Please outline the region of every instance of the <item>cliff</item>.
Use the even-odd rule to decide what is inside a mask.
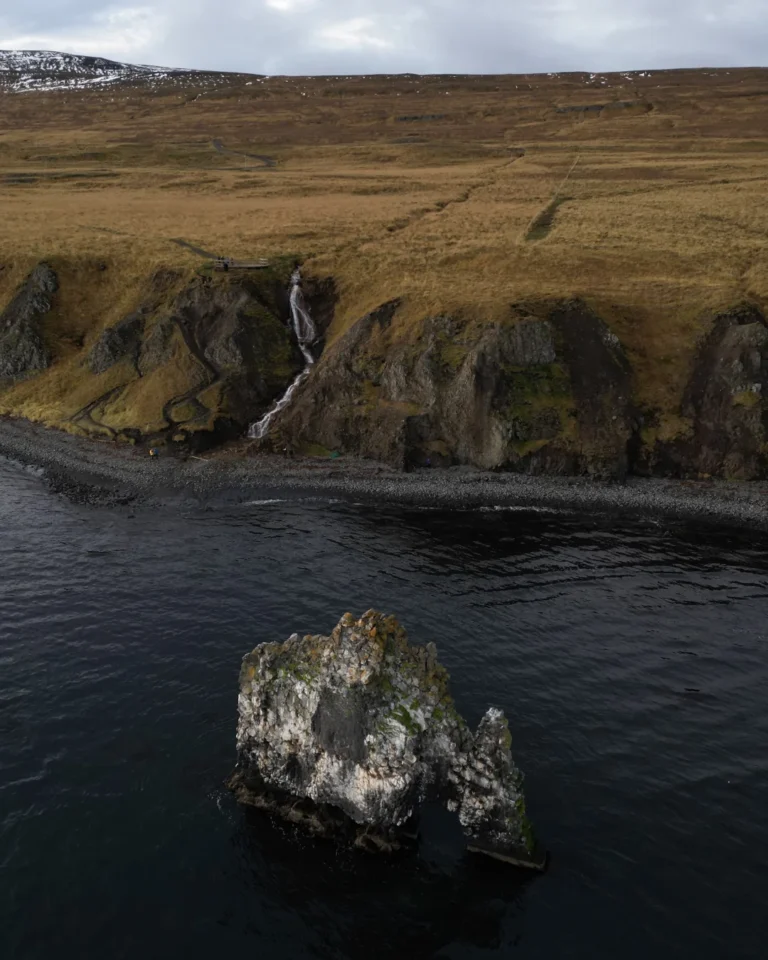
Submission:
[[[329,636],[293,636],[284,643],[262,644],[244,658],[240,677],[237,768],[229,783],[239,800],[279,814],[324,836],[346,832],[361,849],[393,851],[415,830],[421,804],[428,798],[440,798],[458,815],[469,849],[533,869],[543,869],[546,859],[536,846],[525,811],[522,778],[510,755],[511,737],[502,711],[489,709],[474,735],[456,710],[448,689],[448,674],[437,660],[436,646],[412,647],[397,620],[369,610],[359,621],[347,613]]]
[[[307,436],[314,443],[407,466],[472,464],[478,467],[558,472],[626,473],[628,445],[634,429],[631,371],[619,341],[596,315],[580,301],[513,307],[505,321],[485,326],[448,316],[424,318],[411,340],[398,337],[393,321],[399,307],[395,301],[362,318],[323,358],[311,382],[281,424],[283,432],[298,444]]]
[[[22,376],[27,376],[46,369],[50,364],[51,358],[43,339],[43,320],[52,308],[52,298],[58,287],[58,280],[53,270],[47,264],[40,264],[33,271],[0,315],[0,381]]]
[[[254,451],[288,447],[299,453],[326,456],[332,451],[384,461],[399,468],[467,464],[482,468],[541,474],[584,475],[621,478],[629,474],[755,480],[768,474],[768,322],[757,303],[741,303],[726,311],[701,317],[679,393],[656,405],[644,398],[658,376],[661,397],[665,371],[636,370],[632,353],[614,331],[623,325],[614,307],[605,318],[584,299],[547,299],[513,303],[495,320],[474,319],[469,311],[413,318],[408,301],[393,299],[364,315],[333,337],[338,297],[334,277],[309,277],[302,286],[318,328],[314,368]],[[129,307],[104,323],[68,308],[69,279],[50,263],[39,263],[20,284],[0,316],[0,412],[29,417],[75,433],[196,450],[241,437],[282,395],[307,363],[291,327],[289,292],[293,261],[285,257],[263,272],[158,269],[135,290]],[[89,281],[98,287],[109,267],[93,264]]]
[[[682,394],[673,405],[651,405],[642,399],[643,383],[611,325],[582,299],[514,304],[502,320],[487,325],[452,316],[428,317],[405,332],[395,324],[399,303],[388,303],[357,321],[325,354],[305,390],[280,422],[281,433],[299,448],[305,443],[382,460],[404,467],[470,464],[478,467],[540,474],[591,475],[622,478],[629,474],[757,480],[768,473],[768,322],[756,304],[744,304],[702,320],[706,333],[694,344]]]
[[[23,281],[0,317],[0,412],[24,416],[72,432],[130,442],[198,449],[241,436],[251,421],[265,412],[303,367],[304,359],[290,329],[287,287],[293,264],[285,259],[266,270],[238,275],[201,270],[158,269],[130,292],[128,311],[107,307],[107,319],[74,310],[66,298],[96,290],[108,280],[109,268],[105,263],[90,264],[74,281],[91,289],[72,289],[67,266],[57,271],[57,263],[39,263]]]
[[[687,70],[482,77],[249,78],[239,75],[119,73],[106,88],[5,90],[3,104],[9,122],[0,153],[0,193],[5,229],[0,236],[0,412],[86,435],[190,451],[240,437],[270,409],[306,364],[289,325],[288,280],[297,261],[320,336],[311,348],[315,364],[271,425],[263,447],[324,457],[333,452],[380,459],[402,468],[459,464],[530,473],[757,478],[768,472],[765,395],[768,264],[765,257],[766,70]],[[213,274],[203,261],[217,255],[271,261],[265,272]],[[54,60],[20,65],[42,80],[68,69],[98,71],[98,63]]]

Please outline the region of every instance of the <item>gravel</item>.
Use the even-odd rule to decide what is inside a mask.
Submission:
[[[374,462],[345,458],[335,460],[289,459],[273,456],[236,456],[224,451],[186,459],[164,456],[152,459],[143,451],[109,441],[85,440],[19,420],[1,419],[0,424],[0,456],[39,469],[51,487],[75,499],[93,502],[124,502],[138,498],[189,497],[199,499],[224,496],[242,500],[316,496],[453,508],[523,506],[693,519],[768,530],[768,484],[666,480],[633,478],[624,483],[581,478],[544,477],[484,472],[465,467],[404,473]]]

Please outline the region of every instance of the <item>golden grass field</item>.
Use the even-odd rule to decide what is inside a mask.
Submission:
[[[134,307],[148,278],[160,266],[192,273],[202,259],[171,241],[178,237],[209,251],[243,258],[292,253],[304,259],[306,273],[334,277],[340,294],[331,340],[368,310],[397,296],[406,301],[396,320],[403,328],[432,313],[457,312],[481,322],[501,317],[515,300],[578,295],[593,303],[623,341],[636,374],[637,400],[675,411],[701,334],[715,311],[747,298],[768,303],[768,70],[706,70],[637,74],[481,77],[259,78],[223,75],[199,88],[120,88],[60,93],[0,93],[0,302],[5,303],[31,266],[48,258],[63,277],[59,352],[66,356],[68,325],[87,338]],[[266,154],[278,160],[273,169],[244,154]],[[216,152],[216,138],[235,154]]]

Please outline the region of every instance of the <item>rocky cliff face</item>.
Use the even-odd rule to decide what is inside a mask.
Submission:
[[[442,798],[458,815],[471,849],[535,869],[543,868],[544,856],[537,850],[525,810],[521,776],[510,755],[511,736],[502,711],[490,709],[473,735],[457,712],[448,689],[448,674],[438,662],[434,643],[424,648],[409,645],[405,632],[395,619],[370,611],[357,621],[347,613],[329,636],[293,636],[284,643],[262,644],[244,658],[240,678],[237,769],[229,784],[241,801],[278,812],[321,833],[337,832],[341,824],[335,811],[354,824],[353,837],[359,847],[391,850],[397,848],[413,825],[421,803],[429,797]]]
[[[276,425],[283,437],[300,448],[302,443],[383,460],[401,467],[468,464],[487,469],[622,478],[630,474],[756,480],[768,476],[768,323],[756,304],[744,305],[713,318],[691,361],[688,385],[676,406],[665,410],[637,403],[638,381],[620,340],[594,311],[579,300],[513,305],[505,322],[482,326],[467,319],[444,316],[427,318],[407,335],[397,326],[398,301],[389,302],[360,320],[327,351],[296,402]],[[676,429],[657,429],[672,422]]]
[[[699,344],[691,344],[687,383],[677,399],[647,381],[665,376],[665,370],[642,368],[643,381],[611,326],[587,303],[574,299],[513,304],[499,322],[479,322],[470,313],[402,319],[409,306],[395,299],[364,315],[324,350],[324,335],[333,328],[336,297],[333,281],[308,278],[303,287],[321,337],[312,349],[318,361],[285,410],[274,421],[262,449],[288,448],[318,456],[332,451],[384,461],[400,468],[467,464],[486,469],[621,478],[629,474],[754,479],[768,476],[768,323],[758,304],[744,304],[696,324],[704,331]],[[25,416],[73,431],[147,443],[198,449],[241,436],[285,391],[305,363],[291,330],[288,291],[294,262],[286,259],[263,271],[222,274],[158,270],[122,314],[104,321],[81,312],[82,290],[73,293],[57,264],[39,263],[0,314],[0,413]],[[108,277],[108,265],[95,264],[96,277]],[[648,402],[655,394],[666,398],[658,405]]]
[[[507,323],[481,328],[448,316],[426,319],[416,340],[402,342],[389,334],[398,302],[388,303],[359,321],[325,356],[297,403],[281,422],[281,429],[297,444],[303,437],[328,448],[357,453],[401,465],[469,463],[488,469],[522,469],[533,472],[591,472],[623,475],[628,469],[628,446],[633,435],[632,374],[619,341],[584,303],[578,301],[515,307]]]
[[[96,424],[109,432],[152,441],[194,442],[197,446],[240,436],[253,418],[270,405],[302,366],[302,357],[292,338],[288,322],[288,308],[283,286],[272,278],[242,276],[218,278],[196,277],[182,287],[166,306],[149,299],[137,310],[104,330],[92,347],[86,360],[90,372],[99,375],[118,367],[125,371],[124,387],[111,390],[95,407],[91,404],[74,417],[75,423],[94,423],[94,413],[98,410]],[[140,408],[144,397],[151,396],[153,383],[157,406],[146,418],[153,426],[142,431],[121,420],[125,398],[132,391]]]
[[[34,269],[13,299],[0,316],[0,379],[27,376],[43,370],[49,366],[51,358],[43,336],[45,318],[53,306],[53,299],[58,288],[57,275],[49,265],[41,263]]]
[[[149,280],[128,313],[102,328],[97,319],[60,318],[52,309],[58,283],[55,271],[45,263],[34,268],[0,318],[0,385],[0,411],[23,416],[34,410],[34,418],[74,431],[139,442],[200,447],[242,436],[249,424],[263,414],[305,364],[291,331],[287,288],[293,263],[278,261],[272,269],[250,273],[183,275],[175,271],[159,270]],[[323,287],[316,296],[319,315],[333,294]],[[34,376],[34,382],[19,388],[17,380]]]
[[[141,312],[129,315],[115,325],[106,328],[92,348],[89,354],[88,363],[91,372],[98,375],[105,372],[125,358],[130,357],[133,363],[137,365],[141,346],[141,339],[144,328],[145,319]]]
[[[768,328],[765,317],[756,306],[745,304],[715,318],[709,333],[701,345],[681,406],[681,411],[691,424],[687,435],[652,449],[649,454],[656,472],[669,472],[684,476],[712,476],[746,480],[768,477]]]

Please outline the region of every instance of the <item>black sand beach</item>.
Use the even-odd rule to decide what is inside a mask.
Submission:
[[[144,452],[121,444],[82,439],[20,420],[4,419],[0,421],[0,455],[39,470],[54,488],[79,499],[113,499],[188,496],[196,499],[220,496],[241,499],[312,496],[454,508],[484,506],[536,506],[587,512],[614,512],[658,518],[675,518],[768,529],[768,483],[750,483],[633,478],[623,482],[586,478],[548,477],[481,471],[466,467],[401,472],[381,463],[343,457],[336,460],[304,458],[288,459],[270,454],[235,458],[222,451],[184,459],[168,455],[152,459]]]

